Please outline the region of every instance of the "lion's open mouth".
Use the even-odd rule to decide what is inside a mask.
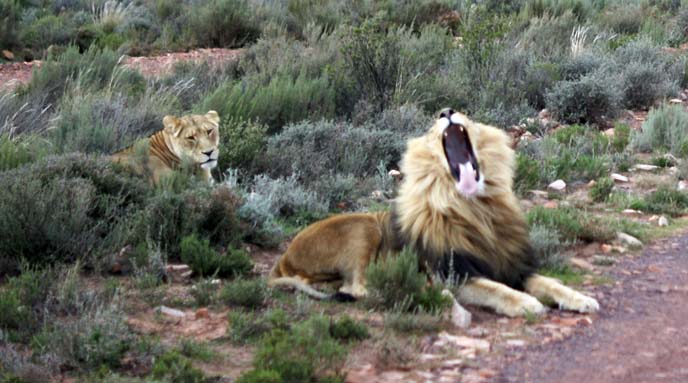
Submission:
[[[460,121],[457,114],[452,115],[440,118],[440,124],[444,127],[442,139],[445,155],[453,176],[457,181],[456,186],[458,191],[466,197],[473,197],[478,191],[478,183],[480,176],[479,166],[466,128]]]

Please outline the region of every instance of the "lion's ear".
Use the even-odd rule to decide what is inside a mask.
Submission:
[[[169,115],[163,118],[163,123],[165,131],[167,131],[169,135],[170,134],[176,137],[178,137],[178,136],[182,129],[182,125],[180,123],[179,119],[173,116]]]
[[[217,112],[213,110],[211,110],[207,112],[205,116],[213,123],[216,125],[219,125],[220,118]]]

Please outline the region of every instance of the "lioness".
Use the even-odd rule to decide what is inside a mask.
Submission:
[[[212,110],[203,115],[188,115],[177,118],[169,115],[163,118],[163,129],[155,133],[148,138],[148,154],[141,165],[141,161],[136,161],[135,145],[115,153],[111,156],[114,162],[130,164],[138,174],[150,172],[153,183],[158,183],[162,177],[169,174],[181,164],[182,158],[190,158],[198,167],[198,175],[204,180],[212,182],[211,170],[216,167],[219,153],[219,117],[216,111]]]
[[[597,301],[563,285],[557,280],[536,274],[538,262],[530,244],[526,220],[512,189],[514,157],[507,134],[496,128],[472,121],[462,114],[446,108],[425,135],[409,141],[400,167],[404,177],[391,212],[381,213],[340,215],[313,224],[299,233],[271,271],[267,284],[293,286],[317,298],[331,298],[309,286],[312,282],[342,281],[341,293],[357,296],[366,295],[365,270],[369,263],[386,256],[397,254],[404,245],[416,249],[422,266],[444,277],[469,277],[458,292],[458,301],[489,307],[508,316],[542,313],[547,309],[538,299],[555,302],[560,308],[582,312],[594,312],[600,308]]]

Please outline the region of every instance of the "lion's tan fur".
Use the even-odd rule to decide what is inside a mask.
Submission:
[[[423,136],[410,140],[401,163],[403,178],[393,212],[383,213],[339,215],[313,224],[297,235],[287,250],[275,265],[268,279],[269,286],[290,285],[318,298],[327,297],[309,287],[311,283],[343,280],[343,286],[340,291],[358,296],[365,295],[365,270],[369,263],[400,250],[402,246],[413,246],[419,253],[421,265],[436,270],[443,267],[440,262],[452,257],[462,263],[457,271],[475,269],[470,279],[459,291],[459,299],[464,302],[491,307],[498,312],[511,316],[545,312],[545,307],[531,294],[552,299],[562,308],[585,312],[595,311],[600,307],[596,301],[561,284],[557,281],[532,273],[535,266],[524,215],[512,190],[514,167],[514,154],[507,135],[496,128],[471,121],[460,113],[457,118],[468,131],[484,181],[477,196],[465,198],[459,194],[446,157],[442,139],[443,129],[437,123]],[[522,292],[506,285],[527,290]]]
[[[113,161],[130,165],[137,172],[142,174],[149,173],[154,183],[158,183],[162,177],[169,174],[180,166],[183,158],[187,158],[199,165],[197,172],[201,178],[208,181],[213,180],[210,171],[213,166],[205,167],[199,166],[212,158],[217,159],[219,142],[219,116],[214,110],[202,115],[188,115],[180,117],[168,116],[164,117],[163,122],[164,128],[150,136],[146,145],[146,153],[142,162],[137,154],[136,145],[132,146],[113,154]],[[214,153],[210,155],[204,153]]]
[[[442,147],[441,129],[434,125],[426,135],[411,140],[401,163],[401,170],[404,177],[396,202],[398,218],[397,222],[408,241],[419,244],[433,254],[446,254],[453,249],[462,249],[480,258],[492,266],[498,274],[508,274],[513,264],[513,255],[521,253],[528,244],[528,234],[524,216],[512,191],[514,153],[509,144],[510,140],[504,132],[493,127],[473,122],[464,116],[465,125],[474,146],[479,166],[485,178],[483,196],[470,199],[462,198],[456,190]],[[424,259],[430,264],[436,259]]]

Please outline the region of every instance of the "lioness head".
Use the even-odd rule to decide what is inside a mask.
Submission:
[[[179,158],[188,157],[205,169],[211,169],[217,166],[219,151],[218,147],[219,143],[219,117],[217,112],[212,110],[203,115],[187,115],[182,117],[166,116],[163,120],[164,130],[168,137],[170,148]]]
[[[454,180],[456,189],[462,196],[469,198],[479,195],[484,191],[485,178],[479,164],[477,149],[474,143],[478,133],[478,128],[473,125],[467,117],[446,107],[441,111],[438,119],[432,129],[436,134],[440,135],[447,168]]]

